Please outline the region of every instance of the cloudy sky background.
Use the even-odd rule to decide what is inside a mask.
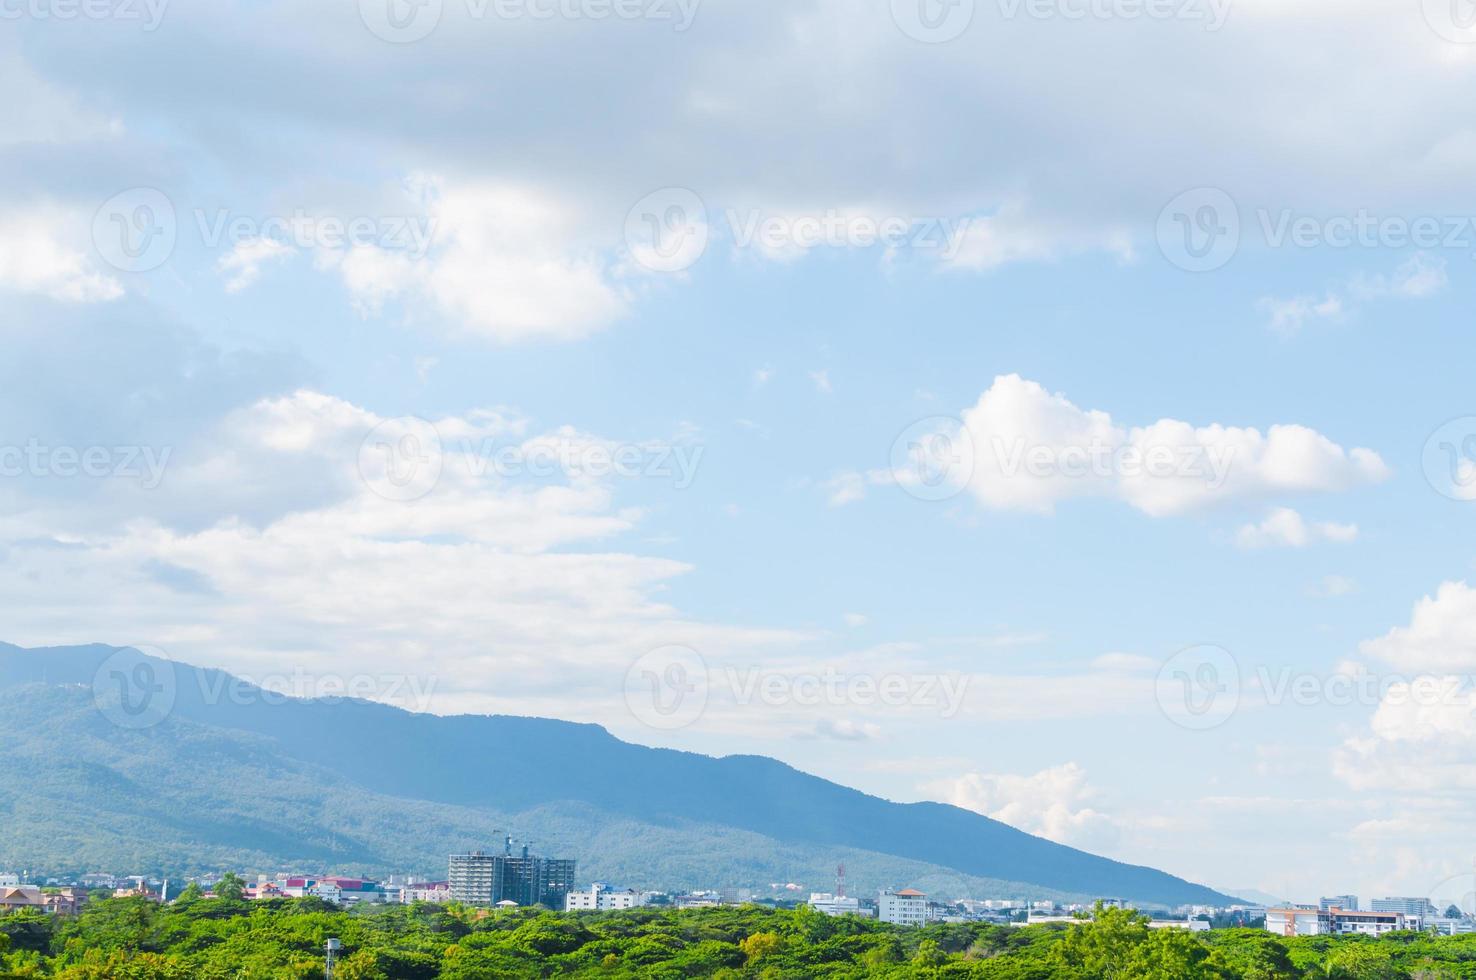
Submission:
[[[1476,75],[1476,41],[1459,2],[928,3],[644,4],[485,5],[468,0],[105,4],[83,15],[39,1],[7,11],[0,40],[0,248],[5,353],[0,391],[0,597],[9,642],[138,644],[256,678],[371,678],[376,695],[436,712],[493,711],[598,721],[631,740],[722,754],[754,751],[893,799],[945,799],[1062,841],[1213,884],[1303,900],[1334,892],[1460,895],[1476,772],[1476,622],[1471,309],[1476,124],[1460,97]],[[1090,447],[1112,462],[1069,473],[1051,467]],[[1121,461],[1167,451],[1174,472],[1145,473]],[[879,245],[864,230],[891,223],[908,231]]]

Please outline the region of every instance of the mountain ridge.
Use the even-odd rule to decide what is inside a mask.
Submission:
[[[700,849],[701,833],[777,843],[755,845],[793,851],[808,868],[807,854],[879,855],[881,865],[937,869],[962,881],[1034,888],[1044,893],[1120,897],[1163,905],[1230,902],[1229,896],[1150,868],[1118,862],[1030,835],[981,815],[940,802],[897,803],[837,784],[765,756],[746,754],[716,757],[624,742],[597,724],[508,715],[427,715],[373,702],[342,698],[297,699],[271,694],[221,671],[129,653],[123,659],[172,679],[169,711],[154,724],[101,732],[118,747],[111,753],[89,743],[81,757],[103,777],[136,771],[139,757],[158,757],[159,768],[136,778],[142,790],[208,801],[255,793],[253,835],[278,842],[260,854],[290,857],[291,819],[270,819],[286,798],[301,803],[305,785],[321,784],[355,802],[350,821],[370,828],[359,845],[366,868],[411,846],[389,843],[384,830],[369,814],[374,808],[410,806],[438,829],[427,832],[426,853],[457,839],[458,820],[486,835],[489,826],[475,814],[508,817],[560,807],[586,815],[566,830],[583,841],[598,838],[602,819],[654,836],[646,846],[661,856],[663,833],[671,847]],[[0,643],[0,693],[33,687],[65,695],[65,715],[77,726],[89,708],[98,721],[117,709],[98,671],[122,649],[103,644],[29,649]],[[218,746],[210,764],[239,771],[221,777],[175,771],[209,743]],[[766,865],[761,856],[738,862],[754,876]],[[4,716],[43,724],[20,706]],[[183,854],[196,847],[186,832],[178,843]],[[582,867],[599,868],[603,859],[584,857]],[[0,860],[24,859],[2,847]],[[700,865],[700,853],[682,860]],[[122,813],[139,814],[136,802]]]

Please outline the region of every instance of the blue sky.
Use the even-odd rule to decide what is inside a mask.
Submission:
[[[1476,67],[1476,38],[1437,5],[1165,2],[1156,18],[1127,3],[955,3],[926,31],[908,3],[796,3],[779,10],[707,0],[677,24],[660,3],[630,4],[631,17],[591,20],[599,0],[566,3],[546,18],[454,0],[416,6],[365,2],[102,5],[79,17],[37,0],[7,19],[0,79],[24,96],[4,108],[0,261],[7,353],[0,395],[0,547],[8,641],[133,643],[310,694],[346,679],[417,710],[505,712],[593,720],[632,740],[715,753],[757,752],[894,799],[946,799],[1062,841],[1231,889],[1450,895],[1472,789],[1473,531],[1469,317],[1476,233],[1464,194],[1476,161],[1471,122],[1451,99]],[[920,491],[905,447],[963,427],[970,449],[938,487]],[[1152,446],[1192,471],[1143,475],[1123,453]],[[1101,471],[1061,477],[1062,461],[1096,446],[1113,460]],[[1012,451],[1044,453],[1039,474],[1008,465]],[[905,704],[880,703],[873,687],[891,683]],[[1361,677],[1374,693],[1340,698]],[[891,246],[869,242],[891,220]]]

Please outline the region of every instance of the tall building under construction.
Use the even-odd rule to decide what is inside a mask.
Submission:
[[[480,851],[450,856],[448,880],[452,900],[472,906],[490,906],[505,902],[521,905],[543,905],[551,909],[563,910],[567,893],[574,887],[576,860],[544,857],[530,854],[526,844],[519,854],[513,854],[509,837],[501,854],[490,854]]]

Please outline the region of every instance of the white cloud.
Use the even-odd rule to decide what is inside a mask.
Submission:
[[[614,239],[589,239],[587,218],[577,206],[542,188],[487,181],[456,183],[421,176],[410,183],[410,190],[432,225],[431,247],[425,257],[372,245],[354,246],[335,263],[358,309],[367,315],[379,314],[391,298],[424,304],[448,322],[451,331],[508,343],[540,339],[571,340],[596,332],[625,313],[627,296],[613,282],[601,249],[613,249]]]
[[[1261,523],[1244,525],[1237,531],[1236,544],[1245,550],[1272,547],[1304,547],[1318,541],[1349,543],[1357,538],[1358,532],[1356,525],[1329,522],[1309,523],[1295,510],[1283,507],[1273,509]]]
[[[1271,327],[1279,332],[1290,333],[1298,331],[1311,319],[1335,319],[1341,316],[1344,308],[1342,301],[1338,296],[1330,293],[1320,300],[1310,296],[1299,296],[1284,300],[1265,297],[1258,304],[1259,308],[1268,314]]]
[[[815,723],[813,734],[818,737],[844,741],[869,741],[879,738],[882,732],[881,726],[873,722],[860,722],[849,719],[836,720],[822,719]]]
[[[1088,805],[1098,794],[1088,785],[1086,772],[1073,761],[1029,775],[970,773],[929,783],[923,788],[943,801],[986,815],[1028,832],[1059,842],[1098,851],[1113,849],[1119,839],[1119,829],[1109,817]]]
[[[1269,316],[1269,327],[1283,334],[1295,334],[1310,321],[1322,319],[1338,321],[1349,309],[1373,300],[1389,297],[1404,299],[1423,299],[1441,291],[1448,283],[1447,260],[1419,251],[1399,266],[1391,276],[1361,274],[1352,278],[1345,287],[1350,299],[1344,300],[1337,290],[1327,292],[1322,299],[1306,295],[1283,299],[1267,297],[1259,301],[1258,307]]]
[[[866,615],[857,613],[845,613],[842,617],[843,622],[849,627],[854,628],[858,628],[864,626],[870,621]]]
[[[1351,594],[1357,590],[1356,582],[1345,576],[1335,574],[1326,576],[1319,582],[1310,587],[1308,591],[1311,596],[1318,598],[1336,598]]]
[[[1442,583],[1433,596],[1424,596],[1414,605],[1409,624],[1362,643],[1359,651],[1390,666],[1396,675],[1385,680],[1367,732],[1346,739],[1334,755],[1334,772],[1341,780],[1358,789],[1382,789],[1437,796],[1476,789],[1476,695],[1472,680],[1476,665],[1476,592],[1461,580]]]
[[[824,487],[827,493],[827,501],[830,506],[837,507],[864,499],[866,492],[866,480],[860,473],[848,472],[839,474],[827,481]]]
[[[1445,259],[1420,251],[1400,265],[1391,276],[1357,277],[1350,286],[1356,297],[1362,300],[1376,299],[1388,296],[1409,299],[1422,299],[1437,293],[1448,285],[1447,263]]]
[[[234,413],[178,456],[159,489],[155,509],[168,511],[171,501],[206,501],[184,527],[166,518],[129,517],[109,527],[79,532],[66,510],[13,508],[0,523],[0,545],[7,553],[0,580],[11,637],[20,642],[90,641],[104,622],[110,641],[155,644],[181,659],[258,675],[265,670],[408,675],[436,680],[432,711],[499,710],[522,714],[598,714],[603,721],[629,730],[634,724],[619,695],[626,668],[650,649],[676,642],[754,663],[771,647],[805,641],[803,633],[702,623],[683,616],[661,597],[672,580],[691,571],[683,562],[623,552],[611,542],[637,527],[642,513],[616,505],[613,487],[573,467],[564,478],[525,480],[495,472],[481,453],[486,440],[521,447],[586,439],[566,429],[528,436],[524,421],[495,411],[434,419],[441,449],[419,442],[410,457],[438,456],[441,476],[425,495],[407,502],[379,495],[387,468],[367,434],[407,454],[404,437],[418,432],[414,421],[387,419],[335,397],[302,390],[288,397],[266,399]],[[196,586],[183,592],[156,574],[161,567]]]
[[[1389,472],[1377,453],[1365,448],[1346,450],[1314,430],[1295,424],[1272,425],[1267,431],[1214,424],[1200,426],[1165,418],[1146,426],[1126,427],[1101,410],[1082,410],[1065,397],[1017,375],[1000,375],[962,417],[968,438],[959,446],[970,458],[954,471],[968,475],[968,488],[986,508],[1050,513],[1058,502],[1075,497],[1102,496],[1119,499],[1152,517],[1177,514],[1228,500],[1253,500],[1279,493],[1336,491],[1385,478]]]
[[[238,242],[233,249],[217,262],[217,271],[229,275],[224,289],[230,293],[240,292],[258,280],[263,265],[272,261],[280,262],[294,254],[294,248],[284,243],[267,237],[253,237]]]
[[[1365,641],[1359,648],[1363,653],[1405,671],[1476,671],[1476,592],[1465,581],[1448,581],[1441,584],[1433,596],[1425,596],[1415,603],[1409,625],[1393,628],[1383,636]]]
[[[809,377],[815,388],[819,392],[825,394],[829,394],[833,392],[833,387],[830,379],[828,370],[824,369],[809,371]]]
[[[88,256],[81,243],[86,237],[87,219],[78,214],[57,208],[37,207],[12,212],[0,218],[0,289],[39,294],[66,302],[85,303],[113,300],[123,296],[123,287],[117,279],[100,271]]]
[[[944,260],[951,268],[985,272],[1009,263],[1047,261],[1090,250],[1104,250],[1115,254],[1120,261],[1129,262],[1135,258],[1132,233],[1128,228],[1110,229],[1094,229],[1078,226],[1074,227],[1030,211],[1023,201],[1016,199],[1005,202],[992,216],[974,218],[963,225],[957,246]]]
[[[1091,666],[1098,669],[1122,671],[1137,671],[1156,670],[1161,666],[1160,662],[1142,655],[1117,652],[1112,652],[1100,656],[1091,661]]]

